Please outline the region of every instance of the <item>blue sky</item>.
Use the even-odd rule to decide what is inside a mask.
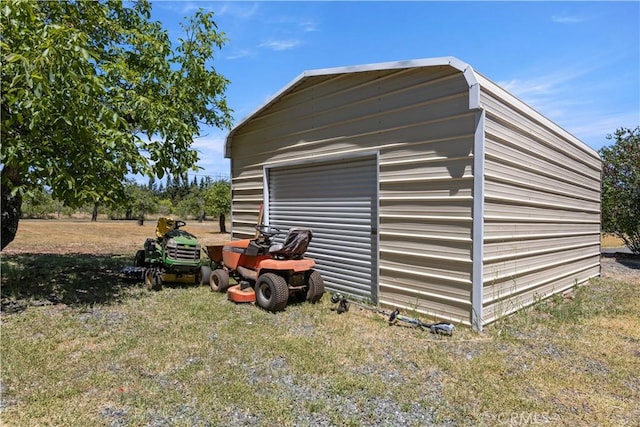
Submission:
[[[231,81],[226,93],[228,105],[233,109],[234,123],[238,123],[306,70],[453,55],[503,87],[596,150],[610,143],[605,137],[621,127],[634,128],[640,124],[640,2],[393,2],[389,1],[271,2],[154,1],[152,18],[161,21],[173,40],[181,36],[179,22],[200,8],[214,11],[218,28],[229,40],[214,60],[215,70]],[[199,176],[229,176],[229,162],[224,156],[224,142],[228,131],[204,127],[194,146],[200,151]]]

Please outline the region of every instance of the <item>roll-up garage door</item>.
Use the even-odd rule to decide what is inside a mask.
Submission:
[[[315,260],[324,280],[326,288],[356,295],[377,302],[377,164],[375,156],[327,163],[317,163],[270,169],[268,174],[269,196],[268,220],[270,225],[286,230],[292,227],[305,227],[313,229],[313,238],[306,255]]]

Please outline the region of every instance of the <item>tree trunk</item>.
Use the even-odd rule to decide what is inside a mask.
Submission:
[[[223,233],[227,233],[226,226],[226,218],[224,214],[220,214],[219,219],[219,224],[220,232]]]
[[[96,204],[94,204],[91,220],[92,222],[96,222],[97,221],[98,213],[98,205]]]
[[[18,193],[12,196],[10,191],[20,184],[19,172],[17,169],[5,166],[2,170],[1,175],[2,186],[0,199],[1,207],[1,246],[0,250],[4,248],[13,241],[17,232],[19,222],[21,215],[22,195]]]

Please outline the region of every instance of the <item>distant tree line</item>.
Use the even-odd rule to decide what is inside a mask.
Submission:
[[[45,218],[70,216],[79,213],[90,215],[95,221],[99,213],[115,220],[139,220],[154,219],[158,216],[172,216],[183,219],[195,219],[201,222],[208,219],[218,219],[221,232],[226,232],[225,220],[230,211],[231,199],[230,181],[226,178],[194,177],[190,180],[187,174],[172,176],[168,176],[165,182],[151,178],[146,185],[128,181],[125,185],[126,198],[119,203],[101,206],[96,204],[87,204],[78,208],[72,208],[55,199],[49,190],[42,188],[25,197],[23,203],[22,218]]]

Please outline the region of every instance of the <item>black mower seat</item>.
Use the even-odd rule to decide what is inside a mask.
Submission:
[[[276,258],[289,259],[300,259],[305,253],[312,238],[312,230],[305,228],[291,228],[289,231],[282,244],[276,244],[271,246],[269,250],[270,254]]]

